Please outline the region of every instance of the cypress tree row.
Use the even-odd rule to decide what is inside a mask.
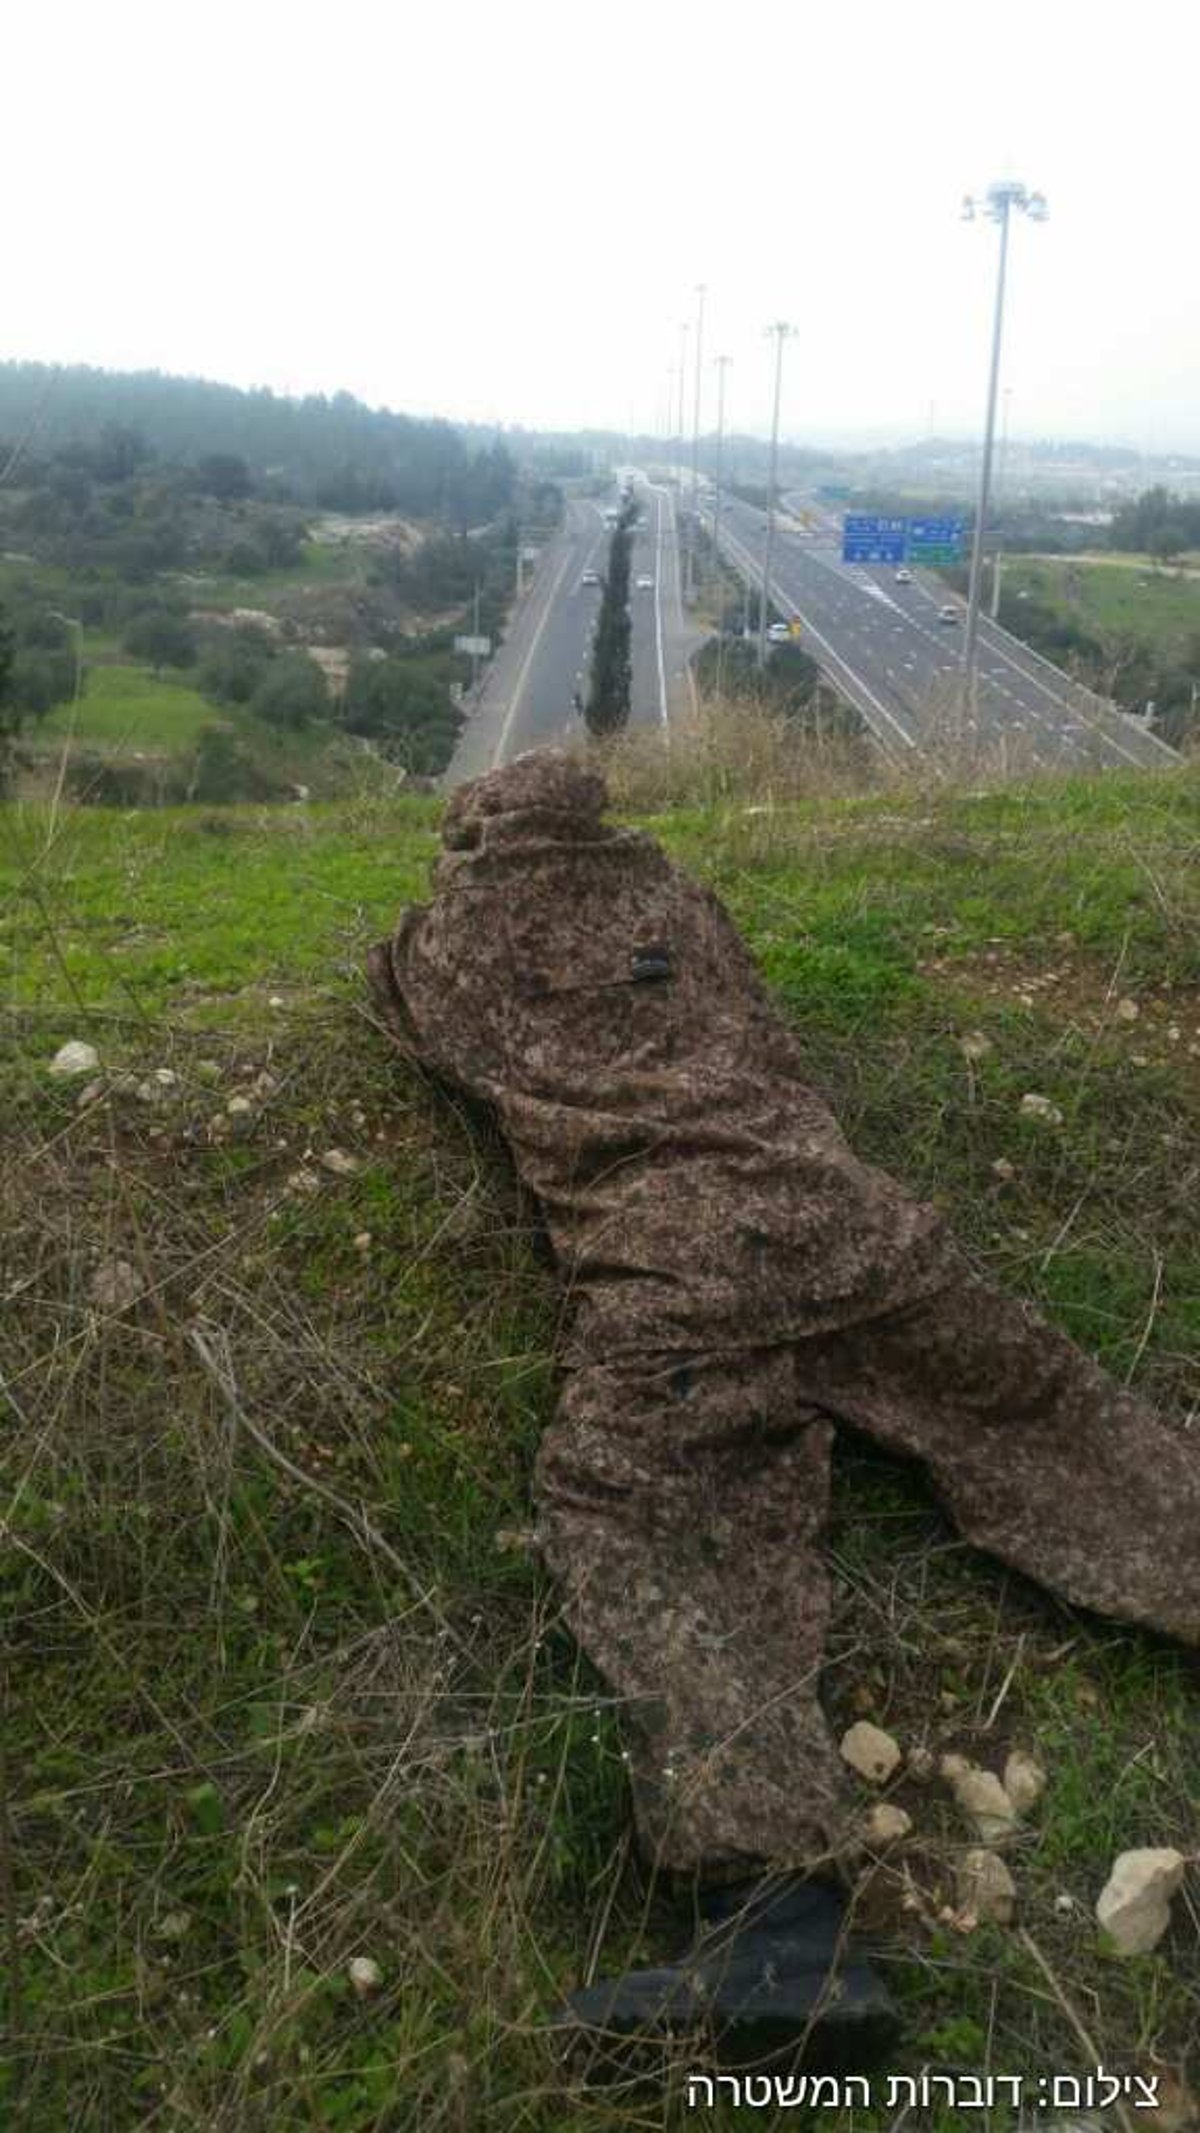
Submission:
[[[589,732],[597,738],[624,730],[630,711],[631,660],[631,623],[629,609],[629,584],[632,547],[632,527],[636,517],[636,506],[631,499],[625,505],[611,540],[608,569],[594,642],[588,699],[583,716]]]

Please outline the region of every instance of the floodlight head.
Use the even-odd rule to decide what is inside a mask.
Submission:
[[[972,197],[968,194],[963,196],[961,214],[961,219],[965,221],[971,221],[975,219],[975,204]]]
[[[1048,207],[1045,197],[1039,193],[1033,193],[1028,198],[1026,205],[1026,211],[1032,220],[1043,222],[1048,218]]]

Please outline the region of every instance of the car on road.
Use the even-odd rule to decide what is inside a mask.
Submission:
[[[783,644],[791,641],[791,628],[786,622],[777,622],[770,625],[767,632],[768,641],[774,644]]]
[[[581,583],[582,587],[591,587],[598,586],[600,582],[599,575],[596,571],[588,569],[582,574]]]
[[[940,607],[938,617],[939,622],[943,624],[957,624],[961,618],[958,608],[951,604],[946,604]]]
[[[901,567],[895,571],[895,582],[898,584],[911,584],[913,581],[911,571],[905,567]]]
[[[636,589],[640,591],[650,591],[654,589],[654,580],[652,576],[646,575],[639,575],[636,580]]]

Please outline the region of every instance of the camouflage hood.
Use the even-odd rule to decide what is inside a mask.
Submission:
[[[529,844],[590,842],[610,836],[601,822],[609,797],[602,777],[562,751],[547,749],[529,753],[458,788],[447,805],[442,824],[442,841],[447,854],[480,853]]]

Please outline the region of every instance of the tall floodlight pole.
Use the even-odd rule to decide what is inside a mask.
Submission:
[[[783,348],[785,340],[797,330],[781,320],[767,330],[776,339],[772,425],[768,489],[768,512],[760,595],[760,609],[758,633],[757,662],[760,669],[765,669],[770,578],[774,539],[776,508],[775,501]]]
[[[717,403],[717,430],[714,475],[715,498],[714,504],[713,542],[718,585],[718,634],[716,672],[716,695],[719,703],[722,693],[725,623],[725,582],[721,559],[720,542],[722,502],[724,430],[726,374],[732,358],[720,355],[715,362],[718,380]]]
[[[688,321],[682,321],[680,327],[680,359],[678,377],[678,413],[677,436],[679,452],[683,452],[685,437],[685,394],[687,343],[689,328]]]
[[[963,204],[963,220],[975,220],[978,206],[1000,228],[1000,238],[985,433],[969,583],[968,610],[962,658],[962,690],[964,710],[973,710],[976,687],[977,646],[984,538],[989,497],[1002,331],[1010,217],[1014,209],[1036,221],[1045,220],[1047,209],[1043,195],[1029,192],[1022,183],[1006,180],[990,186],[982,203],[966,195]]]
[[[997,508],[1001,508],[1006,492],[1005,483],[1006,479],[1010,414],[1012,394],[1012,387],[1005,386],[1002,397],[1003,405],[996,485]],[[993,562],[992,591],[990,613],[993,620],[997,619],[1000,605],[1002,562],[1002,547],[1000,535],[998,530]]]
[[[686,596],[689,601],[694,600],[696,572],[695,561],[698,511],[699,459],[703,328],[704,318],[705,285],[699,284],[696,289],[697,299],[691,466],[691,509],[687,549]]]

